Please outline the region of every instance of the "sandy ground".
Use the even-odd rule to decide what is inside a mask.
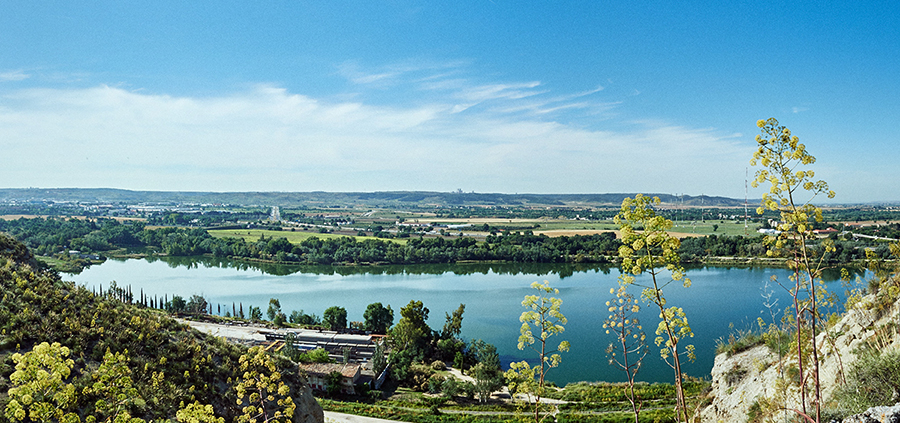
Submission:
[[[20,218],[31,219],[39,217],[43,217],[45,216],[29,215],[17,214],[15,215],[0,215],[0,219],[5,220],[16,220]]]
[[[265,336],[257,332],[263,327],[255,326],[251,326],[223,325],[204,322],[199,322],[181,319],[175,319],[200,331],[214,336],[221,337],[244,340],[262,341],[266,340]]]

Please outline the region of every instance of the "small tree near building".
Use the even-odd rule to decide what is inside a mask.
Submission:
[[[332,330],[339,330],[346,329],[347,325],[347,311],[343,307],[333,306],[325,310],[323,314],[323,323]]]

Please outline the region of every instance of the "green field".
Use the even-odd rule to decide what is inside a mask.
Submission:
[[[541,226],[535,230],[592,230],[605,231],[618,230],[618,226],[612,221],[588,221],[566,220],[547,220],[534,223]],[[502,227],[502,224],[498,224],[497,227]]]
[[[620,229],[612,220],[594,221],[585,221],[556,219],[517,221],[511,222],[499,219],[495,222],[487,221],[490,226],[498,228],[514,228],[520,231],[528,230],[523,228],[539,225],[531,230],[536,231],[558,231],[562,232],[573,231],[614,231]],[[743,221],[721,220],[710,220],[703,221],[676,221],[671,231],[679,233],[702,235],[720,235],[741,236],[745,235],[745,227]],[[760,224],[756,222],[748,222],[748,227],[746,231],[750,236],[757,236],[756,227]],[[471,230],[477,230],[486,218],[482,220],[474,221]]]
[[[369,239],[381,239],[369,236],[364,237],[342,234],[324,233],[293,231],[282,231],[251,229],[228,229],[226,230],[208,230],[209,234],[217,238],[224,238],[228,237],[237,238],[241,238],[245,241],[250,242],[258,241],[263,234],[267,238],[285,238],[293,244],[298,244],[305,240],[313,237],[323,239],[349,237],[355,238],[358,241]],[[405,244],[406,239],[386,239],[384,240]]]
[[[680,221],[676,222],[672,230],[674,232],[695,234],[702,235],[719,235],[741,236],[745,235],[745,228],[743,220],[739,222],[728,220],[712,220],[708,219],[704,222]],[[758,222],[748,222],[746,232],[750,237],[759,235],[755,228],[760,225]],[[714,231],[713,225],[718,225]]]

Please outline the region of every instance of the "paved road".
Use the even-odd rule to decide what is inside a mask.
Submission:
[[[252,326],[226,325],[204,322],[200,322],[183,319],[176,319],[178,322],[186,324],[200,331],[214,336],[245,340],[258,341],[266,341],[265,336],[257,332],[265,328],[261,326]]]
[[[348,414],[334,412],[328,411],[324,411],[325,423],[396,423],[396,420],[389,420],[370,417],[359,416]]]

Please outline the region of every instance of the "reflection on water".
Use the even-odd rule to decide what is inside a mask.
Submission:
[[[556,275],[562,278],[569,277],[578,272],[594,271],[609,274],[610,265],[588,264],[507,263],[424,264],[416,265],[343,266],[321,265],[299,265],[229,260],[231,259],[203,256],[178,257],[168,256],[145,258],[149,262],[163,261],[173,268],[181,266],[189,268],[207,267],[242,270],[257,270],[269,275],[284,276],[299,273],[319,275],[334,275],[345,276],[366,274],[371,275],[439,275],[449,273],[460,275],[482,274],[521,275]]]
[[[516,350],[523,296],[535,293],[528,286],[535,281],[548,280],[553,287],[560,289],[561,309],[569,320],[560,339],[571,341],[571,351],[563,354],[562,366],[551,371],[549,379],[559,384],[583,380],[622,381],[624,374],[609,365],[604,349],[613,339],[602,330],[607,301],[620,273],[617,268],[596,265],[495,263],[387,266],[291,266],[276,264],[239,262],[208,257],[164,257],[142,260],[111,260],[68,278],[89,288],[108,285],[112,281],[157,298],[202,294],[216,309],[229,310],[238,305],[245,310],[251,305],[265,309],[270,298],[278,298],[285,312],[300,311],[321,316],[326,308],[337,305],[346,308],[349,321],[362,321],[366,305],[376,302],[391,306],[395,313],[395,323],[400,319],[399,310],[412,300],[422,301],[430,311],[429,326],[438,329],[443,325],[445,314],[466,303],[462,332],[465,339],[482,339],[495,345],[506,362],[533,358],[534,353]],[[699,266],[686,269],[694,285],[684,289],[676,283],[665,288],[669,304],[684,308],[696,336],[686,341],[696,347],[697,361],[684,366],[684,372],[697,377],[707,376],[712,366],[716,339],[725,337],[734,329],[755,326],[758,316],[770,321],[770,313],[763,305],[763,288],[773,291],[779,311],[791,303],[786,291],[769,282],[772,276],[789,285],[789,270],[754,267],[724,266]],[[637,378],[648,382],[672,381],[672,370],[658,357],[658,349],[653,344]],[[645,306],[640,315],[651,343],[658,313]],[[842,295],[844,290],[837,281],[839,270],[826,274],[825,282],[833,292]],[[645,285],[650,281],[640,276],[636,282]]]
[[[174,268],[178,267],[195,268],[203,267],[242,270],[255,270],[269,275],[284,276],[299,273],[318,275],[334,275],[345,276],[366,274],[371,275],[439,275],[449,273],[457,275],[487,274],[510,275],[555,275],[561,278],[571,277],[578,272],[597,272],[608,275],[616,265],[588,263],[581,264],[567,263],[554,264],[540,263],[482,263],[359,266],[319,265],[300,265],[232,260],[227,258],[204,256],[179,257],[175,256],[152,256],[144,259],[151,263],[158,261],[163,262]],[[721,269],[750,269],[767,268],[753,265],[686,265],[686,270],[694,270],[710,268]],[[841,267],[832,267],[824,270],[822,276],[823,281],[832,282],[841,280]],[[858,267],[847,267],[851,279],[865,276],[865,269]],[[110,259],[123,262],[125,259]]]

